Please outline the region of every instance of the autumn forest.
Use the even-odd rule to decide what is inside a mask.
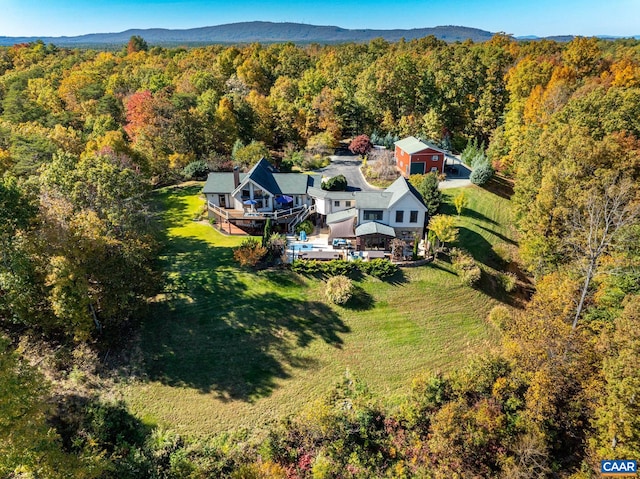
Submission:
[[[0,477],[157,478],[493,477],[510,478],[560,477],[578,479],[595,478],[602,458],[640,459],[640,133],[640,41],[576,38],[567,43],[516,40],[500,34],[485,43],[446,43],[433,37],[390,43],[383,40],[335,45],[259,44],[189,48],[156,48],[137,36],[118,52],[61,48],[40,42],[0,47]],[[263,155],[284,168],[311,169],[345,140],[364,133],[389,147],[395,139],[413,134],[458,154],[471,144],[482,150],[509,191],[518,239],[517,263],[532,285],[516,305],[496,306],[487,318],[499,335],[497,347],[450,374],[432,373],[413,381],[412,392],[401,405],[388,405],[357,380],[346,379],[324,398],[315,415],[289,416],[258,439],[245,430],[224,437],[184,438],[162,428],[151,429],[106,394],[114,369],[87,392],[64,390],[56,384],[56,370],[71,374],[117,355],[119,368],[126,368],[127,352],[118,348],[137,331],[154,298],[162,291],[163,271],[157,260],[163,233],[154,219],[154,191],[239,165],[245,169]],[[44,355],[50,370],[40,367]]]

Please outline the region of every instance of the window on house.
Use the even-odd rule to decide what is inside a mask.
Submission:
[[[382,221],[383,217],[383,210],[364,210],[363,215],[363,220],[366,221]]]
[[[418,221],[418,214],[419,212],[415,210],[414,210],[410,212],[410,223],[417,223]]]
[[[432,155],[432,161],[437,161],[439,160],[439,156],[437,155]]]
[[[335,207],[339,207],[340,205],[340,201],[336,200],[335,202],[334,200],[334,205]]]
[[[250,193],[249,189],[243,189],[241,193],[243,199],[244,198],[248,198],[250,197]]]
[[[345,201],[345,205],[346,207],[350,207],[352,206],[352,202],[348,200],[349,201]]]
[[[395,213],[395,219],[396,223],[401,223],[405,220],[403,218],[404,216],[404,211],[400,210],[397,210]]]

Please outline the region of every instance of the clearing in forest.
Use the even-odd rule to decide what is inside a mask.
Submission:
[[[125,399],[135,413],[148,422],[164,425],[183,434],[208,435],[244,427],[253,430],[296,411],[308,402],[327,392],[347,370],[387,401],[398,401],[409,389],[414,376],[432,371],[446,371],[464,364],[469,356],[488,349],[496,342],[497,334],[485,320],[488,310],[502,298],[489,287],[474,289],[460,285],[448,262],[441,261],[419,268],[407,268],[387,283],[367,277],[358,282],[368,299],[356,310],[328,305],[323,298],[323,282],[319,279],[303,277],[286,270],[257,272],[240,268],[233,260],[232,250],[243,238],[223,236],[204,222],[194,221],[203,206],[200,183],[160,190],[157,194],[165,236],[160,264],[165,274],[164,294],[158,297],[141,329],[139,342],[141,379],[125,382],[122,388]],[[463,244],[480,260],[492,267],[491,244],[510,243],[510,202],[478,187],[465,188],[470,200],[469,208],[458,220]],[[458,192],[450,189],[447,199]]]

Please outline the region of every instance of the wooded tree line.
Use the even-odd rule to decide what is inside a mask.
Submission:
[[[46,426],[46,390],[35,373],[4,343],[0,355],[0,380],[20,398],[35,390],[23,403],[3,394],[0,405],[9,421],[0,422],[0,440],[11,436],[13,442],[0,441],[0,471],[12,471],[33,436],[43,445],[23,463],[33,470],[56,471],[54,464],[67,464],[70,476],[139,477],[233,476],[238,477],[551,477],[591,478],[601,458],[640,459],[640,368],[640,228],[638,218],[640,159],[640,42],[628,40],[610,42],[580,38],[566,44],[547,41],[519,43],[501,35],[484,44],[446,44],[431,38],[408,42],[296,47],[290,44],[184,49],[131,49],[127,54],[61,49],[39,43],[0,49],[0,322],[9,331],[39,330],[49,338],[84,341],[99,329],[120,330],[151,294],[154,250],[144,194],[151,185],[169,181],[195,159],[223,169],[237,141],[272,150],[334,144],[339,138],[364,133],[419,135],[460,151],[469,139],[488,147],[487,157],[500,172],[513,178],[521,262],[536,279],[536,292],[524,311],[496,308],[488,318],[502,331],[500,350],[447,377],[431,374],[416,380],[411,397],[400,409],[388,409],[354,380],[349,380],[309,410],[275,428],[267,441],[259,444],[194,445],[158,430],[145,437],[132,425],[129,438],[102,435],[108,422],[80,420],[55,434],[81,431],[86,441],[63,448]],[[74,463],[78,457],[101,458],[90,468]],[[31,414],[37,427],[24,430],[24,414]],[[127,423],[124,411],[109,411]]]
[[[287,44],[228,47],[214,46],[194,49],[130,48],[128,54],[62,49],[40,43],[20,45],[0,50],[0,154],[2,168],[20,174],[32,174],[60,148],[75,155],[89,155],[108,146],[117,154],[125,154],[145,172],[161,181],[193,160],[207,160],[222,166],[238,140],[247,145],[254,141],[263,143],[267,149],[282,151],[288,144],[296,148],[332,147],[341,138],[363,133],[418,134],[462,149],[470,136],[487,140],[499,122],[508,97],[504,75],[518,57],[530,49],[498,36],[491,42],[476,45],[471,43],[450,45],[432,38],[392,44],[379,39],[366,44],[299,47]]]

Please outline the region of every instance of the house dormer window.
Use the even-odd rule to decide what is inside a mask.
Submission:
[[[352,202],[350,200],[346,200],[348,201],[345,201],[345,205],[346,207],[350,207],[352,206]]]
[[[334,206],[336,207],[340,207],[340,202],[339,200],[335,200],[334,202]]]
[[[402,223],[404,220],[404,211],[402,210],[397,210],[395,213],[395,222],[398,223]]]
[[[410,213],[410,223],[417,223],[418,221],[418,211],[414,210],[413,209]]]

